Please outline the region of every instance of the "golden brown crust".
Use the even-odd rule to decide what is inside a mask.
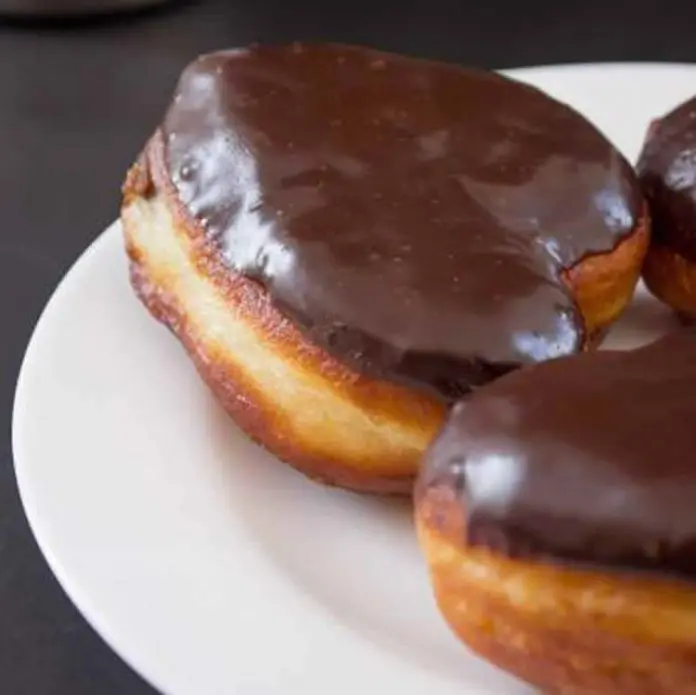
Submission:
[[[273,306],[265,290],[255,282],[228,270],[204,232],[179,201],[166,169],[162,136],[157,132],[129,173],[124,185],[123,220],[134,288],[154,316],[169,326],[185,346],[206,383],[243,430],[283,460],[314,478],[356,490],[409,493],[422,453],[443,421],[446,405],[433,395],[357,373],[305,338],[296,327]],[[647,241],[647,222],[643,221],[635,233],[619,244],[613,253],[588,257],[565,278],[579,300],[592,339],[624,308],[630,297]],[[256,368],[258,364],[244,360],[204,322],[202,314],[223,303],[227,316],[215,315],[216,322],[231,322],[258,341],[258,351],[269,350],[283,376],[279,382],[298,392],[280,397],[275,388]],[[196,316],[187,305],[188,284],[194,283],[199,293],[208,293]],[[316,397],[323,401],[324,413],[314,413]],[[309,413],[309,422],[298,423],[298,417]],[[254,357],[257,362],[270,357],[265,352]]]
[[[648,251],[643,268],[643,277],[647,287],[655,296],[679,314],[687,318],[696,318],[696,264],[690,261],[669,247],[659,244],[653,244]]]
[[[652,577],[595,571],[509,559],[483,548],[466,547],[464,509],[449,488],[432,488],[418,501],[416,514],[420,543],[427,559],[438,607],[454,632],[468,646],[487,660],[549,693],[567,695],[696,695],[696,591],[688,584]]]
[[[563,279],[576,301],[584,320],[588,346],[592,346],[621,314],[631,300],[640,275],[641,269],[650,242],[650,219],[645,205],[642,215],[633,233],[621,241],[610,254],[587,254],[579,264],[565,272]]]

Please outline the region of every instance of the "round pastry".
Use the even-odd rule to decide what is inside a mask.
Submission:
[[[184,72],[169,111],[126,180],[122,214],[134,288],[153,315],[169,326],[185,346],[206,382],[239,425],[278,457],[317,479],[362,491],[409,492],[423,452],[439,428],[451,400],[519,366],[582,350],[592,344],[630,299],[648,241],[638,182],[624,158],[581,115],[532,88],[494,74],[357,48],[329,45],[292,45],[215,53],[198,59]]]
[[[420,540],[429,564],[439,609],[457,635],[481,656],[550,693],[568,695],[695,695],[696,686],[696,465],[691,457],[696,446],[696,331],[684,331],[632,352],[596,351],[523,368],[477,391],[455,409],[430,449],[416,486],[416,513]]]
[[[661,119],[651,124],[637,167],[642,188],[650,209],[653,233],[643,272],[646,284],[653,294],[685,318],[693,319],[696,315],[696,97],[679,106]]]

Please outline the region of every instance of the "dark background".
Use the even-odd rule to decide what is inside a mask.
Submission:
[[[696,4],[634,0],[560,0],[516,2],[450,0],[318,2],[283,0],[202,0],[198,2],[174,3],[165,11],[86,23],[30,25],[14,22],[0,23],[0,382],[1,461],[0,466],[0,691],[5,695],[137,695],[154,692],[118,660],[82,620],[49,573],[28,530],[16,492],[10,443],[11,406],[17,372],[32,327],[56,283],[83,249],[117,216],[121,177],[162,112],[179,71],[192,56],[207,50],[258,41],[325,39],[372,44],[382,48],[490,67],[502,67],[563,62],[632,60],[696,61]]]

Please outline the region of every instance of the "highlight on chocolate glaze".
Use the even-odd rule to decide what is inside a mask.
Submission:
[[[696,330],[675,333],[634,351],[599,351],[552,360],[510,374],[485,387],[454,408],[428,452],[416,489],[416,514],[420,542],[429,565],[438,607],[456,635],[483,657],[548,692],[617,695],[625,693],[691,693],[696,673],[696,596],[693,585],[696,575],[696,468],[689,454],[696,442],[692,423],[696,414]]]

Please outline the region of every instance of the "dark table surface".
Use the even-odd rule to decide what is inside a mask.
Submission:
[[[16,492],[10,442],[11,407],[17,372],[30,333],[40,311],[61,276],[80,253],[117,214],[119,185],[124,171],[160,115],[179,71],[192,56],[209,49],[260,41],[327,39],[371,44],[388,49],[491,67],[606,60],[696,61],[696,4],[637,0],[587,0],[504,2],[497,0],[402,0],[395,2],[353,0],[347,3],[252,0],[206,0],[173,5],[166,11],[109,21],[59,26],[0,25],[0,419],[2,423],[0,476],[0,692],[4,695],[136,695],[153,692],[108,649],[79,616],[48,571],[27,527]]]

